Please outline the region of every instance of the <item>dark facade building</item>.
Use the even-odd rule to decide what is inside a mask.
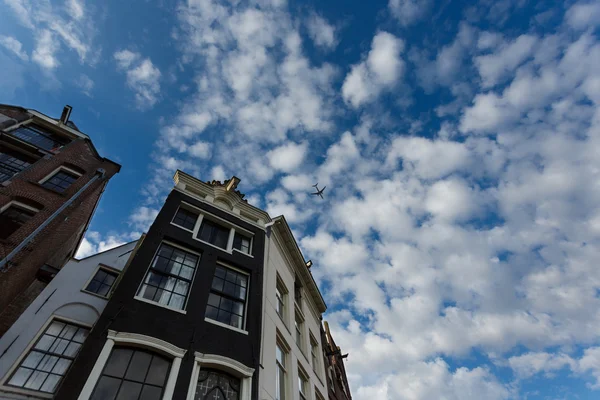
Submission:
[[[328,389],[328,400],[350,400],[352,399],[343,360],[348,356],[343,354],[342,353],[341,348],[337,346],[332,336],[327,322],[325,320],[324,325],[324,329],[321,330],[324,357],[327,371]]]
[[[92,216],[100,197],[110,178],[120,170],[120,165],[100,156],[88,136],[80,131],[69,119],[71,110],[69,106],[65,107],[60,119],[54,119],[36,111],[8,105],[0,105],[0,337],[6,331],[43,289],[46,284],[75,253]]]
[[[218,182],[204,183],[178,170],[175,178],[176,184],[124,272],[106,307],[85,342],[56,395],[56,399],[203,399],[258,399],[258,374],[260,367],[261,318],[263,293],[263,268],[265,252],[265,223],[270,219],[267,213],[246,203],[235,187],[239,181],[236,177],[222,184]]]

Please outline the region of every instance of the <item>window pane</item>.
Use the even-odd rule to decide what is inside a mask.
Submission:
[[[197,400],[239,400],[240,382],[239,378],[233,376],[221,371],[209,369],[201,369],[198,378],[196,391],[194,399]]]
[[[23,387],[28,378],[30,377],[33,372],[33,370],[25,368],[19,368],[13,376],[9,382],[9,385],[21,387]]]
[[[122,380],[113,378],[106,376],[102,376],[99,381],[96,387],[92,396],[91,395],[91,400],[114,400]]]
[[[61,376],[52,374],[50,374],[44,383],[41,388],[41,391],[49,393],[53,393],[55,390],[61,378]]]
[[[44,355],[41,353],[36,351],[32,351],[23,362],[22,365],[23,366],[34,369],[36,368],[42,359]]]
[[[6,239],[19,228],[28,221],[31,217],[35,215],[35,212],[28,210],[23,209],[19,207],[14,206],[10,206],[0,214],[0,239]]]
[[[143,383],[152,358],[151,354],[145,352],[141,352],[137,351],[139,352],[135,352],[131,360],[125,376],[126,379],[132,380]]]
[[[123,377],[126,371],[133,354],[133,350],[118,348],[113,350],[105,368],[104,374],[109,375],[116,377]]]
[[[166,379],[170,364],[166,359],[159,357],[154,356],[152,362],[151,367],[149,371],[145,381],[150,384],[160,386],[164,385]]]
[[[64,192],[75,180],[77,180],[78,176],[64,171],[59,171],[50,178],[51,179],[46,180],[42,185],[44,187],[60,193]]]
[[[144,386],[140,399],[143,400],[161,400],[162,390],[163,389],[155,387],[151,386]]]
[[[142,384],[135,382],[123,381],[116,400],[137,400],[142,388]]]
[[[33,373],[27,382],[24,387],[30,389],[35,390],[39,390],[47,377],[48,377],[48,373],[40,371],[34,371]]]

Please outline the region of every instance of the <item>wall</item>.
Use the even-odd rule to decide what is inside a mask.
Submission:
[[[0,359],[0,384],[9,379],[13,369],[19,362],[21,355],[34,343],[39,332],[49,319],[54,315],[59,316],[88,325],[93,325],[107,304],[107,300],[92,294],[82,291],[88,282],[94,275],[100,263],[121,271],[128,260],[137,242],[133,242],[81,260],[71,259],[24,312],[0,340],[0,354],[4,353]],[[8,392],[5,386],[0,386],[0,399],[7,398],[19,398]]]
[[[11,251],[94,176],[98,167],[106,170],[105,178],[94,183],[68,208],[64,211],[27,246],[11,260],[9,267],[0,274],[0,336],[7,330],[44,286],[35,283],[36,272],[44,263],[60,269],[73,253],[83,233],[108,180],[120,170],[119,165],[98,156],[88,139],[76,139],[61,149],[55,154],[48,154],[0,186],[0,208],[13,200],[27,200],[40,204],[44,208],[6,240],[0,240],[0,259],[4,258]],[[41,186],[38,182],[66,162],[73,164],[87,172],[78,179],[63,193],[57,193]]]
[[[294,322],[295,313],[294,296],[294,288],[295,274],[290,263],[286,260],[285,253],[275,234],[271,234],[266,246],[267,257],[265,277],[265,298],[262,355],[262,363],[263,369],[260,376],[261,400],[275,399],[276,355],[277,331],[290,348],[286,367],[287,373],[287,386],[286,399],[298,399],[299,388],[297,363],[301,364],[309,379],[308,399],[316,399],[315,386],[322,395],[326,397],[325,374],[321,352],[320,316],[310,298],[304,295],[302,309],[305,319],[303,326],[304,352],[300,350],[296,344]],[[276,291],[277,273],[283,282],[288,292],[285,313],[285,323],[276,312]],[[319,346],[318,367],[313,369],[310,350],[309,331]]]
[[[77,399],[95,363],[106,340],[108,330],[142,334],[163,340],[182,349],[187,349],[187,353],[183,359],[176,384],[173,399],[186,399],[194,361],[194,352],[217,354],[234,359],[255,370],[252,399],[256,399],[258,395],[256,373],[259,369],[259,352],[261,329],[261,315],[264,245],[264,231],[223,210],[174,190],[171,192],[130,265],[122,280],[83,348],[81,353],[56,398],[61,399]],[[175,311],[153,304],[149,304],[134,298],[162,240],[168,240],[190,250],[201,253],[201,258],[192,283],[185,313]],[[247,303],[246,334],[205,322],[204,317],[209,292],[217,261],[222,261],[247,271],[250,275],[250,286]],[[191,233],[170,223],[183,200],[212,214],[238,225],[254,234],[253,257],[235,252],[230,254],[193,238]]]

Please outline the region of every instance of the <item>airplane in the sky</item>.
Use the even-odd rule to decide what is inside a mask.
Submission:
[[[317,195],[321,197],[323,200],[323,194],[322,196],[324,189],[325,191],[326,186],[319,190],[318,185],[318,183],[312,186],[315,187],[317,191],[313,193],[310,194],[315,195]]]

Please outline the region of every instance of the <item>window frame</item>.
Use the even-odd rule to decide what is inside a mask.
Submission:
[[[187,313],[186,308],[187,307],[191,291],[199,266],[202,257],[201,253],[194,251],[167,240],[162,240],[157,248],[153,257],[145,273],[143,278],[138,286],[134,299],[173,311],[185,314]],[[181,309],[161,304],[152,300],[147,299],[139,294],[142,287],[144,286],[146,278],[151,269],[163,243],[178,249],[198,256],[198,260],[194,268],[193,274],[189,281],[188,290],[183,307]],[[165,276],[171,276],[168,272]]]
[[[297,365],[298,374],[298,391],[300,400],[310,400],[310,381],[308,373],[307,374],[299,362]],[[303,385],[299,382],[302,380],[303,381]],[[300,390],[303,388],[305,390]]]
[[[41,327],[23,351],[8,370],[4,377],[0,381],[0,387],[11,391],[17,393],[30,396],[46,398],[53,398],[60,388],[63,379],[57,383],[56,390],[52,393],[44,392],[26,388],[22,388],[10,385],[8,383],[12,377],[47,330],[54,321],[77,326],[83,328],[88,329],[88,337],[93,327],[92,325],[65,317],[59,316],[52,314]],[[65,372],[64,377],[69,373],[72,363]],[[80,352],[78,352],[72,360],[75,361]],[[81,346],[84,347],[85,339]]]
[[[287,308],[289,296],[289,292],[285,284],[277,272],[276,279],[276,286],[275,295],[276,299],[275,308],[276,313],[284,323],[287,327],[287,315],[288,313]],[[282,312],[280,313],[278,312],[279,300],[279,296],[277,296],[277,292],[281,293]]]
[[[6,240],[8,239],[17,232],[24,226],[33,218],[34,218],[36,214],[40,212],[41,210],[31,206],[25,204],[18,201],[12,200],[5,205],[0,208],[0,215],[11,207],[20,208],[26,211],[32,212],[34,213],[29,220],[28,220],[17,228],[17,229],[12,232],[4,239],[0,239],[1,240]]]
[[[234,326],[215,320],[206,316],[206,307],[205,310],[205,316],[204,321],[212,323],[216,325],[228,328],[240,333],[248,334],[248,331],[246,330],[248,305],[249,300],[250,284],[250,274],[247,272],[235,267],[221,261],[217,261],[216,267],[220,266],[226,269],[230,269],[235,272],[246,276],[247,280],[246,290],[246,294],[244,302],[244,311],[243,319],[242,328],[238,328]],[[212,280],[211,282],[211,286],[209,290],[209,297],[213,290],[212,285]],[[206,304],[208,308],[208,298]],[[217,295],[221,295],[220,293],[216,293]],[[215,275],[213,273],[213,280]],[[227,298],[229,298],[226,294]]]
[[[201,214],[199,213],[197,209],[194,209],[188,206],[187,207],[187,203],[182,202],[177,209],[170,222],[173,225],[178,227],[179,228],[187,231],[193,233],[199,218]],[[177,215],[181,209],[192,213],[196,213],[196,219],[194,223],[194,225],[191,230],[183,226],[176,223],[175,219]]]
[[[311,363],[313,370],[318,378],[320,379],[320,372],[319,374],[320,367],[319,358],[319,354],[321,354],[320,349],[319,343],[315,337],[309,329],[309,338],[311,358]]]
[[[48,153],[53,154],[58,150],[72,142],[74,139],[61,133],[57,133],[54,129],[50,128],[38,123],[29,120],[11,127],[7,132],[12,137],[28,145],[36,148]],[[38,135],[43,137],[55,143],[55,146],[49,149],[38,144],[29,141],[14,134],[20,129],[28,129],[33,131]]]
[[[194,400],[195,393],[198,379],[199,372],[203,366],[208,368],[221,370],[239,378],[240,380],[240,389],[239,396],[240,400],[251,400],[252,388],[252,378],[254,374],[254,368],[250,368],[238,361],[221,355],[209,354],[204,354],[199,352],[195,352],[195,358],[186,400]]]
[[[303,355],[306,355],[305,348],[305,341],[306,343],[305,336],[306,336],[304,331],[305,321],[304,317],[299,313],[295,311],[294,326],[294,341],[299,349]],[[298,332],[300,333],[300,337],[297,336]],[[297,342],[300,341],[300,343]]]
[[[39,181],[38,180],[38,184],[51,191],[55,193],[63,194],[69,190],[75,183],[75,181],[83,176],[83,174],[65,166],[62,165],[55,169],[49,174]],[[74,175],[77,177],[63,192],[60,192],[50,188],[43,186],[45,183],[51,179],[57,174],[64,171],[69,174]]]
[[[81,290],[81,292],[98,297],[104,299],[108,300],[111,296],[115,287],[115,285],[120,277],[121,271],[111,267],[104,264],[98,264],[96,268],[94,269],[93,273],[84,284]],[[87,290],[87,288],[94,279],[99,270],[104,270],[111,274],[116,274],[116,278],[108,291],[107,296],[103,296],[97,293],[92,292]]]
[[[204,244],[220,250],[230,254],[236,252],[244,255],[248,257],[254,258],[253,253],[252,255],[254,240],[254,233],[227,220],[202,209],[187,202],[181,200],[180,204],[172,218],[170,224],[186,231],[192,233],[192,239]],[[229,230],[229,233],[226,247],[224,248],[203,240],[198,237],[202,223],[205,219]],[[172,222],[180,208],[199,214],[194,227],[192,231]],[[248,253],[233,248],[233,244],[236,232],[250,239],[250,248]]]
[[[2,145],[0,148],[0,155],[6,155],[9,159],[18,160],[22,163],[26,163],[26,166],[19,165],[19,167],[14,166],[15,163],[10,164],[0,159],[0,165],[5,165],[4,170],[7,171],[8,169],[17,171],[13,172],[7,179],[2,180],[0,176],[0,183],[7,182],[11,181],[14,177],[22,172],[28,168],[32,165],[37,161],[30,156],[23,154],[23,152],[16,150],[10,146]],[[15,157],[15,155],[19,155],[20,157]],[[6,172],[2,174],[7,175]]]
[[[276,373],[275,382],[275,395],[274,400],[285,400],[288,398],[289,390],[289,376],[288,369],[290,349],[281,338],[277,338],[276,342],[275,355],[275,369]],[[283,364],[277,358],[277,351],[278,347],[283,355]],[[281,384],[279,375],[280,371],[283,371],[283,389],[281,389]],[[277,391],[278,386],[281,390]],[[282,393],[283,397],[279,397]]]
[[[182,360],[187,351],[160,339],[141,334],[109,330],[103,347],[78,397],[78,400],[88,400],[93,392],[98,382],[114,346],[116,345],[123,346],[139,347],[151,350],[163,355],[171,359],[171,365],[161,400],[168,400],[172,399]]]

